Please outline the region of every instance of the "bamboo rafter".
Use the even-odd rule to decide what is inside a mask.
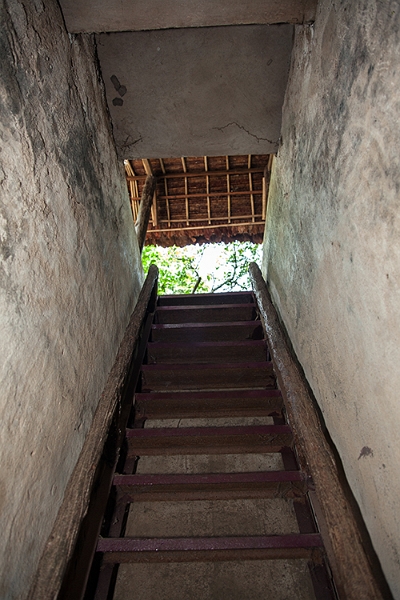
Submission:
[[[271,167],[271,155],[242,155],[244,156],[200,157],[159,158],[124,161],[128,188],[131,200],[133,215],[136,219],[145,178],[150,174],[157,178],[157,191],[153,199],[149,232],[171,231],[210,228],[219,229],[225,225],[236,228],[240,226],[248,227],[251,222],[259,233],[265,219],[269,180],[268,166]]]

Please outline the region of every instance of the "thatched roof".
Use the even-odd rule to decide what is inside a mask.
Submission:
[[[125,161],[126,177],[131,200],[133,217],[136,222],[141,194],[147,174],[152,174],[157,177],[157,186],[145,244],[155,244],[163,246],[177,245],[182,246],[193,243],[198,243],[240,240],[261,243],[263,235],[270,170],[272,155],[242,155],[235,156],[171,158],[165,159],[142,159]]]

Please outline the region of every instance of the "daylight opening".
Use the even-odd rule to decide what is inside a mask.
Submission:
[[[148,196],[149,213],[142,257],[144,270],[153,262],[160,268],[159,293],[163,294],[180,293],[237,291],[249,288],[250,284],[247,274],[249,261],[260,262],[270,175],[273,154],[261,155],[217,156],[190,157],[124,160],[124,164],[133,217],[136,224],[140,218],[139,208],[143,199],[146,179],[155,176],[156,182],[153,196]]]

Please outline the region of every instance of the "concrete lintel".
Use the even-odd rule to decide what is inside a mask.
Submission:
[[[80,2],[73,0],[60,0],[67,27],[70,33],[133,31],[175,28],[204,27],[251,24],[269,24],[284,23],[299,24],[313,21],[316,13],[317,0],[249,0],[245,2],[241,0],[168,0],[147,0],[145,8],[142,2],[135,0],[84,0]]]

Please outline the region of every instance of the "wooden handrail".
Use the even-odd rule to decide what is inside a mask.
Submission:
[[[28,598],[30,600],[52,600],[58,597],[67,568],[74,552],[83,522],[91,501],[92,491],[96,486],[96,494],[101,495],[97,489],[101,460],[104,452],[110,462],[110,446],[105,453],[106,444],[111,436],[111,455],[117,461],[119,448],[115,448],[115,440],[118,436],[121,415],[125,404],[132,402],[127,393],[130,383],[135,350],[138,346],[146,316],[154,312],[157,290],[158,269],[155,265],[151,265],[120,346],[114,365],[111,370],[79,458],[65,490],[64,499],[45,547]],[[109,436],[113,422],[116,430]],[[78,596],[74,594],[74,600],[78,600]],[[109,469],[112,476],[113,470]]]
[[[351,600],[378,600],[384,598],[392,598],[376,557],[367,556],[364,545],[366,541],[366,529],[363,533],[356,517],[352,504],[348,499],[350,490],[340,477],[335,455],[323,432],[321,421],[310,394],[303,374],[287,343],[276,311],[274,307],[266,284],[256,263],[251,263],[249,267],[250,276],[269,348],[279,384],[285,402],[290,424],[292,428],[301,466],[312,476],[323,522],[326,526],[327,539],[324,541],[340,598]]]

